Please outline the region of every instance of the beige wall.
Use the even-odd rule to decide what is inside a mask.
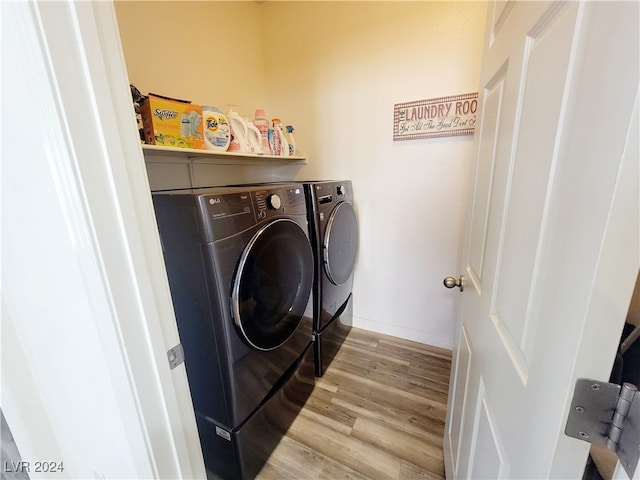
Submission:
[[[151,91],[224,107],[228,102],[238,105],[242,114],[251,114],[257,106],[295,126],[296,143],[308,157],[308,166],[278,167],[268,179],[350,178],[353,182],[362,236],[354,284],[354,313],[356,326],[445,347],[452,346],[457,294],[442,287],[443,276],[460,274],[461,240],[464,232],[471,166],[472,136],[392,142],[393,106],[397,103],[477,91],[486,7],[484,2],[391,1],[387,2],[266,2],[115,2],[130,80],[145,93]],[[169,40],[173,36],[158,34],[177,24],[178,13],[162,21],[162,16],[179,7],[191,26],[182,29],[178,46]],[[204,47],[213,34],[228,40],[228,50],[221,49],[215,63],[202,60],[215,49]],[[146,54],[159,48],[150,39],[154,36],[164,48],[163,57]],[[167,64],[157,59],[180,58],[182,63],[167,71]],[[190,50],[184,43],[187,38],[198,47]]]
[[[224,110],[228,104],[236,105],[242,112],[254,109],[265,100],[265,86],[260,17],[260,11],[255,2],[175,1],[114,1],[130,83],[137,86],[143,94],[150,92],[191,101],[201,105],[216,105]]]
[[[269,47],[265,52],[267,86],[272,104],[298,128],[297,139],[309,152],[309,168],[299,176],[352,179],[361,230],[361,240],[354,287],[355,325],[440,346],[451,346],[457,292],[444,290],[442,277],[459,273],[460,243],[464,227],[471,161],[472,137],[392,142],[393,104],[403,102],[477,91],[486,6],[477,2],[267,2],[262,4],[264,37]]]
[[[369,169],[373,166],[388,170],[405,169],[401,163],[391,162],[383,156],[391,153],[399,159],[416,144],[421,152],[427,153],[436,142],[409,142],[402,145],[392,143],[393,108],[394,103],[476,91],[479,76],[480,58],[486,6],[480,2],[264,2],[262,20],[265,42],[266,79],[272,105],[284,118],[303,119],[305,128],[298,135],[307,149],[313,156],[322,176],[336,174],[336,165],[347,174],[353,174],[352,162],[357,162]]]

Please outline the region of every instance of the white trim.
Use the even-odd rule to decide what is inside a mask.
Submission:
[[[360,328],[366,330],[396,337],[449,350],[453,350],[453,339],[446,337],[433,336],[427,332],[387,323],[383,323],[362,317],[358,317],[353,315],[353,327]]]
[[[603,320],[617,323],[612,323],[612,331],[618,332],[619,320],[626,317],[626,309],[631,301],[633,289],[640,267],[640,175],[639,166],[640,150],[638,136],[640,125],[639,114],[640,90],[638,88],[628,129],[612,202],[603,239],[586,315],[585,329],[581,333],[581,344],[578,351],[572,381],[578,378],[591,378],[606,379],[609,374],[612,362],[603,362],[602,356],[593,354],[603,347],[604,340],[596,334],[599,323]],[[586,448],[584,443],[568,437],[563,432],[572,398],[566,397],[563,421],[559,426],[554,459],[549,478],[560,478],[571,476],[573,465],[567,463],[566,452],[576,448]],[[634,479],[640,475],[640,468],[636,468]],[[617,319],[613,316],[612,312],[617,313]],[[624,306],[624,310],[616,307]]]
[[[105,191],[109,181],[123,242],[122,251],[112,250],[114,237],[108,237],[115,227],[110,221],[101,226],[103,217],[100,210],[94,217],[97,230],[102,227],[103,253],[111,257],[107,262],[112,287],[119,288],[117,303],[124,311],[119,316],[130,359],[144,422],[148,430],[155,432],[150,437],[151,454],[160,477],[204,477],[205,473],[184,365],[170,371],[165,351],[179,343],[179,339],[155,219],[143,157],[138,137],[115,13],[111,2],[75,3],[87,55],[96,101],[96,119],[101,123],[105,154]],[[88,196],[97,211],[103,208],[104,199],[92,187]],[[84,157],[89,169],[96,160]],[[137,313],[139,322],[132,322],[131,313]],[[123,278],[129,276],[130,284],[125,286]]]
[[[29,102],[40,109],[36,112],[14,111],[12,119],[35,131],[34,144],[21,159],[17,145],[2,146],[14,173],[28,170],[29,154],[43,151],[50,169],[25,178],[23,189],[32,195],[38,179],[55,188],[55,198],[42,199],[42,205],[60,209],[65,225],[55,231],[51,240],[64,242],[65,250],[74,252],[76,261],[69,265],[76,288],[79,301],[86,299],[90,314],[84,317],[83,340],[96,342],[99,347],[75,360],[94,370],[100,388],[110,385],[109,396],[103,403],[106,412],[117,417],[111,437],[100,438],[101,445],[113,443],[113,451],[94,452],[91,459],[80,458],[79,442],[91,443],[92,439],[79,439],[74,427],[58,430],[72,418],[90,420],[81,413],[65,410],[62,394],[55,391],[47,378],[48,364],[61,361],[40,356],[38,349],[47,318],[24,320],[25,295],[14,288],[3,294],[3,311],[11,315],[21,346],[15,345],[26,357],[44,408],[36,412],[46,416],[57,438],[59,450],[66,463],[67,475],[122,476],[138,478],[205,478],[205,473],[184,366],[170,370],[165,352],[179,342],[143,159],[136,128],[115,15],[111,2],[51,2],[14,3],[2,13],[10,12],[18,34],[12,41],[26,41],[19,67],[35,98]],[[29,415],[31,406],[26,404],[21,412],[5,411],[9,424],[29,447],[30,460],[39,459],[50,445],[29,441],[36,432],[30,432],[28,418],[21,423],[20,415]],[[83,385],[76,385],[77,402],[94,399],[96,391],[83,391]],[[70,327],[72,323],[56,317],[61,306],[52,301],[51,318],[62,321],[61,327]],[[59,379],[67,387],[73,384],[73,371],[59,372]],[[51,268],[45,262],[35,270],[51,275]],[[71,349],[74,342],[59,336],[60,345]],[[73,358],[73,352],[60,352],[63,358]],[[17,387],[11,384],[3,379],[3,389]],[[30,295],[35,303],[40,298],[37,291]],[[119,457],[126,461],[117,466]],[[94,420],[103,427],[104,420]]]

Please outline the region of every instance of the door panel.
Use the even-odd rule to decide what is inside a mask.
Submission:
[[[463,294],[458,340],[455,350],[445,441],[447,476],[453,478],[578,478],[586,457],[587,447],[563,437],[564,422],[582,348],[591,340],[582,337],[590,307],[599,297],[595,280],[605,237],[608,233],[608,217],[601,215],[612,210],[616,183],[638,86],[638,2],[499,2],[489,9],[479,95],[482,111],[474,142],[476,168],[464,272],[467,282]],[[624,319],[621,315],[618,324],[587,328],[608,342],[598,354],[611,364]],[[635,267],[620,269],[621,275],[637,270],[638,252],[627,248],[625,255]],[[627,246],[638,240],[638,232],[630,228],[616,243]],[[606,305],[612,319],[618,306]],[[634,224],[634,212],[629,210],[629,226]]]
[[[547,209],[548,193],[555,166],[555,141],[560,119],[576,9],[565,8],[534,27],[535,35],[526,37],[524,43],[525,57],[519,95],[523,97],[520,118],[516,120],[518,131],[508,196],[505,207],[506,224],[504,230],[503,247],[496,262],[500,270],[496,284],[496,294],[491,313],[504,332],[505,345],[514,355],[520,369],[525,373],[529,354],[526,348],[531,326],[528,311],[530,293],[534,285],[534,276],[545,222],[543,218]],[[549,71],[554,72],[554,81],[549,81]]]
[[[492,16],[493,20],[491,24],[493,28],[492,30],[491,43],[492,44],[494,40],[500,29],[505,22],[513,7],[515,3],[514,1],[496,1],[492,10]]]
[[[522,382],[526,383],[529,352],[526,347],[532,325],[528,312],[530,293],[533,287],[537,260],[543,235],[544,217],[547,208],[549,188],[555,166],[556,132],[559,126],[566,78],[577,8],[554,9],[553,14],[548,14],[532,29],[534,33],[525,37],[521,47],[525,51],[517,94],[522,100],[519,117],[515,121],[517,128],[517,141],[511,164],[512,172],[504,207],[504,228],[496,261],[499,271],[494,285],[495,293],[490,315],[517,371],[521,374]],[[549,71],[553,72],[558,81],[549,81]]]
[[[480,140],[478,161],[476,175],[477,179],[475,197],[476,201],[473,206],[468,254],[467,273],[477,290],[481,290],[485,253],[489,207],[489,193],[492,187],[492,176],[494,169],[496,157],[495,147],[496,139],[499,135],[500,116],[505,82],[506,68],[502,68],[496,75],[485,89],[484,102],[481,108],[483,129]]]
[[[454,382],[455,386],[453,393],[454,397],[451,402],[454,409],[463,412],[464,410],[464,402],[467,389],[468,374],[471,362],[471,349],[469,345],[467,336],[463,329],[461,332],[461,338],[459,342],[460,347],[457,353],[456,365],[458,365]],[[450,438],[459,438],[462,427],[463,414],[452,419],[448,426],[447,431]],[[458,444],[454,442],[453,446],[452,457],[456,459],[456,471],[458,468],[457,464],[458,454]]]
[[[509,471],[509,466],[506,460],[505,450],[501,440],[486,397],[484,384],[481,381],[478,396],[478,413],[473,434],[474,442],[474,453],[471,460],[471,478],[486,479],[492,479],[507,478]]]

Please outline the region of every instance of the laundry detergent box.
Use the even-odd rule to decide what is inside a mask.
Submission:
[[[145,143],[149,144],[180,148],[204,149],[204,140],[202,122],[202,109],[200,105],[193,104],[189,101],[175,99],[150,93],[146,101],[141,105],[140,109],[143,125]]]

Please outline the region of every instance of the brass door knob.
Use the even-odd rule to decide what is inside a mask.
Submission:
[[[464,289],[464,276],[461,275],[458,279],[457,279],[453,277],[446,277],[443,282],[446,288],[450,288],[459,287],[461,293]]]

